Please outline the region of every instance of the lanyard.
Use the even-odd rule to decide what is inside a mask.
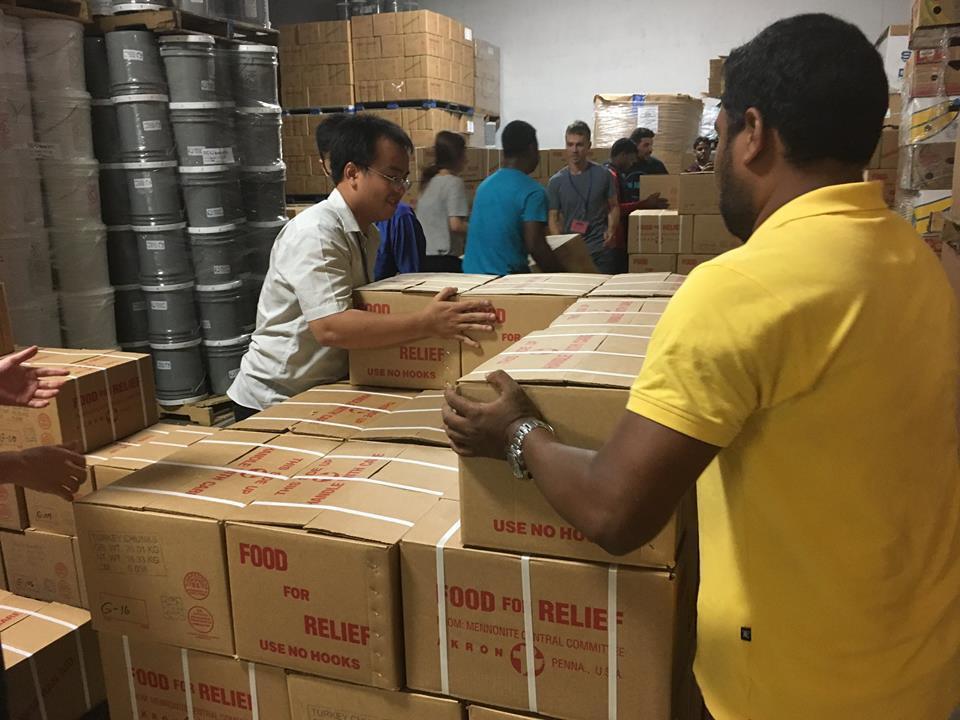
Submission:
[[[568,169],[568,180],[572,188],[578,197],[583,203],[583,217],[586,217],[589,211],[589,201],[591,196],[594,177],[592,164],[588,164],[586,172],[588,175],[588,185],[586,197],[583,196],[573,181],[573,174]]]

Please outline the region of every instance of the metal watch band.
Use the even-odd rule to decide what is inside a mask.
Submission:
[[[554,429],[548,424],[538,419],[533,418],[524,421],[519,425],[515,431],[508,448],[508,455],[513,459],[514,473],[518,479],[524,478],[529,479],[530,475],[523,458],[523,444],[526,437],[533,431],[539,428],[547,429],[551,434],[555,434]]]

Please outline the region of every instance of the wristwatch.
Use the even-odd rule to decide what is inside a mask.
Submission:
[[[554,429],[548,424],[538,419],[531,418],[525,420],[518,425],[506,449],[506,455],[514,476],[518,480],[529,480],[530,476],[523,459],[523,443],[527,435],[535,429],[542,428],[548,430],[551,434],[555,434]]]

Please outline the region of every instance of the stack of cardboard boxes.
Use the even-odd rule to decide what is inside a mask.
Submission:
[[[720,214],[718,189],[714,173],[686,173],[676,176],[644,176],[641,180],[641,198],[658,191],[668,201],[670,210],[639,210],[632,213],[628,220],[628,253],[631,272],[675,272],[687,275],[693,268],[717,255],[740,246],[740,241],[729,233]]]
[[[497,46],[479,39],[475,39],[475,101],[474,105],[478,114],[491,117],[499,118],[501,113],[501,71],[500,50]]]
[[[711,59],[709,63],[708,89],[707,96],[713,98],[721,98],[723,94],[724,86],[723,70],[725,61],[725,55],[720,57]]]
[[[281,26],[279,51],[282,105],[287,109],[344,107],[352,105],[355,100],[355,81],[351,39],[351,24],[347,21],[327,21]]]

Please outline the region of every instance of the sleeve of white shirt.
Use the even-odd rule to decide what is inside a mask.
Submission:
[[[288,249],[281,273],[290,285],[299,303],[304,320],[309,322],[352,309],[353,284],[351,266],[352,255],[349,243],[354,242],[339,228],[327,228],[314,226],[310,228]]]

